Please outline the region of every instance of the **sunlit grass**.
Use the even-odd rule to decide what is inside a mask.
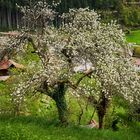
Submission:
[[[140,30],[135,30],[137,31],[131,31],[131,33],[126,35],[126,38],[128,42],[130,42],[135,43],[140,45]]]

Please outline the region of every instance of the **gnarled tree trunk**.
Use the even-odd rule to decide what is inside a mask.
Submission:
[[[49,96],[55,101],[58,111],[59,119],[62,124],[67,124],[68,122],[68,113],[66,101],[65,96],[67,88],[67,87],[64,82],[57,83],[54,85],[53,86],[51,91],[49,91],[48,86],[46,81],[45,81],[42,86],[39,90],[40,91],[45,94]]]
[[[58,111],[59,117],[60,122],[64,124],[67,124],[68,122],[68,118],[67,105],[65,99],[65,97],[60,97],[62,98],[57,99],[59,98],[55,99],[55,100]]]
[[[61,84],[58,84],[56,89],[55,92],[56,93],[53,93],[52,99],[55,99],[53,100],[57,103],[56,104],[58,111],[59,119],[62,124],[67,124],[68,122],[68,113],[66,101],[65,97],[66,89],[65,84],[63,83],[59,83]]]

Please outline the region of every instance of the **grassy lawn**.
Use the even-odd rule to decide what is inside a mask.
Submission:
[[[29,117],[15,117],[17,118],[11,117],[0,117],[0,140],[139,140],[140,138],[140,127],[138,126],[134,128],[128,129],[129,128],[124,129],[120,129],[119,131],[114,132],[111,130],[101,130],[82,128],[74,126],[63,127],[58,125],[56,122],[57,121],[49,121],[45,118]]]
[[[128,42],[130,42],[135,43],[140,45],[140,30],[135,30],[137,31],[131,31],[131,33],[126,35],[126,38]]]

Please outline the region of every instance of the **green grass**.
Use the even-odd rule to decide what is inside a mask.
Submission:
[[[140,45],[140,30],[135,30],[137,31],[131,31],[131,33],[126,35],[126,38],[128,42],[135,43],[139,45]]]
[[[47,116],[46,118],[32,117],[0,117],[0,140],[139,140],[140,136],[140,128],[138,125],[137,128],[130,129],[126,128],[127,129],[122,129],[116,132],[114,132],[111,130],[101,130],[82,128],[75,126],[71,126],[65,127],[59,126],[57,122],[55,121],[51,121],[47,120]]]

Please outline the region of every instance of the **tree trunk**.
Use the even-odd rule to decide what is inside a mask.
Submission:
[[[103,128],[104,118],[105,114],[102,114],[101,116],[101,112],[98,111],[98,115],[99,123],[99,129],[102,129]]]
[[[55,95],[58,97],[52,99],[54,99],[55,100],[58,111],[59,119],[62,124],[67,124],[68,121],[67,120],[68,113],[67,110],[67,106],[65,98],[65,96],[61,96],[61,98],[59,95]]]
[[[7,27],[6,12],[6,8],[4,9],[3,7],[2,12],[2,29],[4,29],[4,31]]]
[[[40,88],[37,90],[47,95],[53,99],[55,101],[57,108],[60,122],[63,124],[68,124],[68,113],[66,101],[65,96],[67,88],[67,87],[64,82],[60,83],[56,83],[56,84],[52,86],[52,90],[49,90],[47,81],[44,81]]]
[[[11,9],[9,9],[11,8],[7,9],[7,18],[8,30],[11,30],[12,26],[11,25]]]
[[[19,20],[18,11],[16,9],[16,28],[19,29]]]
[[[59,84],[58,84],[56,89],[55,92],[52,97],[56,103],[56,104],[58,111],[59,119],[62,124],[67,124],[68,122],[68,113],[66,101],[65,97],[66,89],[65,84],[63,83]]]
[[[99,129],[102,129],[103,128],[104,120],[105,115],[108,107],[109,101],[105,96],[104,92],[103,92],[99,103],[97,107],[97,111],[99,123]]]

